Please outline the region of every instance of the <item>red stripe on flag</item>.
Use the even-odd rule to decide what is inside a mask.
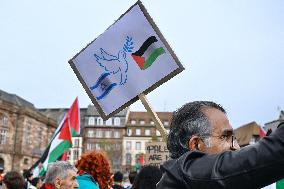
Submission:
[[[68,153],[69,152],[65,151],[62,156],[61,159],[61,161],[67,161]]]
[[[261,127],[259,127],[259,134],[260,138],[264,138],[262,137],[266,136],[266,131]]]
[[[145,59],[144,57],[138,56],[133,54],[131,55],[132,57],[138,65],[140,68],[140,69],[144,69]]]
[[[78,96],[73,103],[69,111],[68,112],[68,117],[70,120],[70,127],[74,129],[78,135],[80,132],[80,116],[78,101]]]
[[[72,138],[70,129],[68,121],[68,118],[65,118],[62,128],[60,132],[59,139],[65,140],[70,142],[71,146],[72,144]]]

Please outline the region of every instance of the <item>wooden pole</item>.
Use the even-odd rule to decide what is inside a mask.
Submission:
[[[157,129],[158,129],[162,136],[164,142],[168,141],[167,140],[167,134],[166,130],[163,125],[161,121],[157,115],[157,114],[150,105],[146,97],[142,92],[140,95],[138,95],[139,98],[147,111],[151,116],[152,117]]]

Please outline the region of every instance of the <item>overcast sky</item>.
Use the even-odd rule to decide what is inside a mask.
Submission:
[[[143,3],[185,68],[183,72],[146,96],[156,111],[172,111],[189,101],[200,100],[211,100],[222,104],[228,112],[228,116],[234,128],[250,122],[255,121],[262,125],[279,117],[279,109],[284,109],[283,75],[284,67],[284,0],[184,0],[174,1],[156,0],[142,0]],[[7,0],[0,0],[0,89],[18,95],[34,104],[38,108],[46,108],[69,107],[77,95],[82,108],[92,103],[67,62],[79,51],[99,35],[133,4],[137,1],[132,0],[126,1],[108,0],[100,1],[50,0],[46,1],[30,0],[21,1]],[[131,106],[131,110],[145,111],[141,103],[136,103]]]

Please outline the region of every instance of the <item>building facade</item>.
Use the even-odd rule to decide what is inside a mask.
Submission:
[[[33,163],[35,163],[40,157],[48,144],[51,137],[56,128],[56,124],[55,121],[42,114],[29,102],[16,95],[5,92],[0,89],[0,166],[4,168],[5,172],[12,170],[22,171],[24,169],[29,169]]]
[[[278,119],[271,121],[267,123],[265,123],[265,130],[272,129],[273,132],[281,122],[284,122],[284,111],[282,111],[284,110],[280,111],[280,114]]]
[[[69,149],[68,156],[68,161],[73,165],[77,164],[76,163],[80,158],[83,152],[83,137],[79,136],[75,137],[72,137],[72,148]]]
[[[113,172],[121,170],[122,159],[122,155],[123,137],[125,134],[125,125],[127,117],[129,112],[128,109],[123,110],[117,114],[105,121],[101,118],[97,110],[93,105],[89,105],[86,112],[84,116],[84,131],[83,135],[84,139],[83,142],[83,146],[84,152],[90,151],[92,150],[103,151],[106,153],[111,164],[112,170]]]
[[[161,141],[162,139],[160,132],[156,128],[155,124],[150,115],[146,112],[132,112],[132,110],[129,114],[126,125],[126,133],[123,138],[123,155],[122,166],[124,171],[129,172],[135,169],[144,164],[144,160],[146,151],[146,143],[154,141]],[[162,122],[166,130],[169,131],[170,125],[170,121],[172,117],[172,112],[157,112],[158,116]]]
[[[252,122],[247,124],[246,124],[234,130],[235,136],[237,140],[240,147],[244,147],[251,144],[254,144],[259,141],[261,137],[260,136],[260,124],[259,126],[256,122]]]

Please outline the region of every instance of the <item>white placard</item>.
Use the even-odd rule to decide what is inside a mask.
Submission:
[[[174,54],[152,21],[142,4],[139,2],[134,5],[116,22],[72,59],[69,62],[82,84],[104,119],[106,119],[115,112],[134,102],[138,95],[144,92],[148,92],[152,90],[175,75],[183,70],[182,66],[178,61]]]

